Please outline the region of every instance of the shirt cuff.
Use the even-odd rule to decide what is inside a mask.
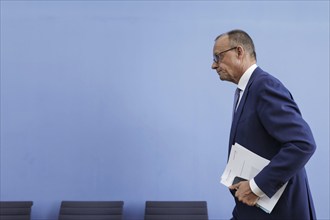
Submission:
[[[263,197],[265,194],[257,185],[254,180],[255,179],[251,179],[249,182],[250,187],[253,193],[259,197]]]

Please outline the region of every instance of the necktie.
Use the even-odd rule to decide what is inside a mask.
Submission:
[[[235,111],[236,111],[239,100],[240,94],[241,89],[237,88],[235,92],[234,102],[233,105],[233,109],[232,118],[234,117]]]

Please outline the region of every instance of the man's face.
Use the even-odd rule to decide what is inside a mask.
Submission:
[[[213,62],[212,67],[212,69],[216,70],[221,80],[229,81],[237,84],[238,83],[237,74],[237,69],[238,61],[237,56],[236,49],[229,50],[231,47],[229,43],[229,41],[228,36],[223,36],[216,40],[216,41],[214,45],[213,52],[214,55],[219,55],[219,61],[217,62]],[[222,53],[222,52],[227,50],[229,51]]]

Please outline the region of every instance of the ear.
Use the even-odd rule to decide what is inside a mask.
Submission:
[[[237,51],[238,58],[243,58],[245,51],[243,47],[241,46],[237,46],[236,52]]]

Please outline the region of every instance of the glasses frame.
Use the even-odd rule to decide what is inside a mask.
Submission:
[[[223,51],[213,55],[213,60],[215,63],[219,63],[223,58],[222,56],[222,58],[220,57],[221,55],[226,53],[227,52],[232,50],[237,49],[238,46],[234,46],[236,47],[233,47],[229,49]]]

